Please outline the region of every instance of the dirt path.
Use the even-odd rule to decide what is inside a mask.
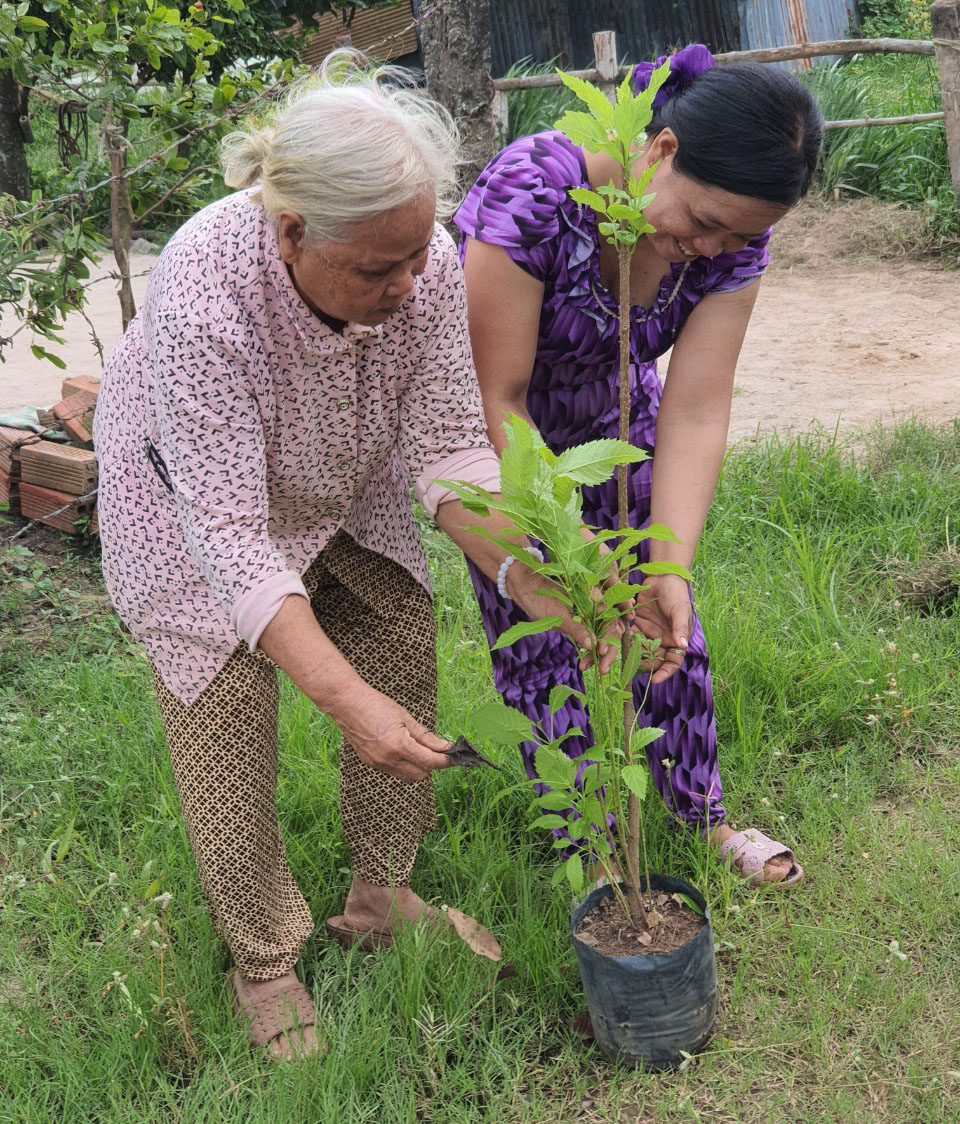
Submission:
[[[776,430],[782,433],[807,429],[815,422],[844,433],[875,421],[889,422],[912,413],[938,421],[960,416],[960,274],[944,270],[931,261],[912,259],[879,260],[866,249],[866,231],[873,235],[872,248],[876,251],[877,212],[849,207],[825,209],[810,206],[790,217],[776,232],[773,267],[765,278],[740,362],[731,426],[731,441]],[[0,410],[26,404],[49,405],[58,399],[63,373],[31,355],[29,334],[21,332],[0,368]],[[108,351],[119,336],[119,310],[112,280],[105,280],[91,288],[90,318]],[[67,323],[67,346],[60,350],[71,373],[99,373],[99,361],[84,319],[76,315]],[[132,274],[148,270],[156,259],[150,255],[134,255]],[[133,280],[139,303],[147,282],[144,276]]]

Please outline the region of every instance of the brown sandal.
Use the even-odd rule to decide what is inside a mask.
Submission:
[[[266,1047],[284,1035],[290,1048],[290,1054],[281,1054],[271,1050],[267,1052],[276,1060],[299,1059],[326,1049],[318,1043],[309,1047],[304,1043],[303,1031],[309,1027],[316,1027],[318,1020],[316,1009],[305,987],[297,981],[292,985],[288,973],[272,982],[277,986],[267,990],[258,1000],[252,1001],[242,999],[242,978],[237,970],[230,977],[234,1013],[240,1020],[247,1019],[245,1029],[253,1047]]]
[[[460,911],[451,907],[445,906],[438,909],[431,907],[424,920],[435,924],[438,931],[453,930],[475,954],[497,962],[502,958],[499,944],[490,932],[477,922]],[[358,947],[365,951],[392,948],[394,941],[392,933],[386,929],[374,928],[366,930],[357,929],[347,923],[343,915],[335,915],[326,921],[325,930],[345,948]]]
[[[372,951],[382,949],[388,949],[393,946],[394,940],[391,932],[377,928],[372,928],[366,931],[359,930],[347,924],[343,915],[337,915],[327,919],[325,926],[326,930],[339,944],[345,948],[357,947],[364,951]]]

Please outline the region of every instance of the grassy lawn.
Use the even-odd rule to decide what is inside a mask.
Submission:
[[[888,560],[922,561],[960,530],[960,424],[938,430],[913,423],[867,439],[856,461],[821,434],[731,453],[695,569],[700,607],[711,646],[726,802],[734,823],[758,825],[796,847],[808,880],[790,895],[751,891],[711,860],[651,802],[655,869],[688,877],[711,899],[721,979],[721,1020],[708,1051],[671,1075],[614,1071],[563,1027],[582,1004],[568,932],[568,902],[551,893],[548,841],[527,831],[528,797],[519,760],[505,761],[504,773],[466,778],[458,769],[438,778],[439,829],[425,845],[414,881],[420,894],[472,911],[496,932],[519,975],[492,986],[492,969],[449,942],[408,932],[391,953],[350,955],[321,937],[306,948],[301,967],[323,1017],[330,1054],[300,1065],[274,1066],[251,1053],[231,1016],[224,980],[225,956],[204,911],[184,834],[145,663],[108,613],[93,558],[9,544],[9,524],[0,530],[0,1120],[27,1124],[158,1121],[273,1124],[412,1124],[634,1122],[939,1124],[960,1119],[960,642],[956,601],[927,612],[899,598],[887,569]],[[292,867],[320,922],[340,906],[349,874],[336,808],[335,738],[331,725],[285,683],[281,714],[281,817]],[[440,624],[441,732],[455,734],[472,707],[492,694],[488,659],[465,569],[453,545],[430,533]]]

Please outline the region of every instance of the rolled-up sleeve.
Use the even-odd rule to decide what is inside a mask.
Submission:
[[[144,333],[155,379],[158,445],[168,469],[181,529],[188,549],[239,637],[253,649],[287,595],[308,596],[298,573],[291,570],[269,538],[264,426],[243,344],[241,324],[231,316],[231,305],[218,286],[205,275],[205,266],[188,248],[167,256],[165,274],[155,285],[156,300],[144,312]]]
[[[400,400],[399,451],[409,479],[414,482],[415,494],[432,518],[441,504],[458,497],[437,481],[444,479],[462,479],[496,493],[500,487],[499,460],[487,437],[483,406],[470,349],[463,275],[451,237],[439,226],[431,245],[427,268],[421,280],[421,304],[418,359],[414,376],[407,381]]]

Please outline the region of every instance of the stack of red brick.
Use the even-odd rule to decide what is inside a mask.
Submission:
[[[65,433],[70,444],[42,439],[26,431],[0,427],[0,499],[8,503],[12,511],[70,533],[86,529],[94,534],[97,529],[96,505],[97,461],[93,448],[91,428],[100,382],[82,375],[64,380],[61,401],[48,411],[40,411],[40,422]]]

